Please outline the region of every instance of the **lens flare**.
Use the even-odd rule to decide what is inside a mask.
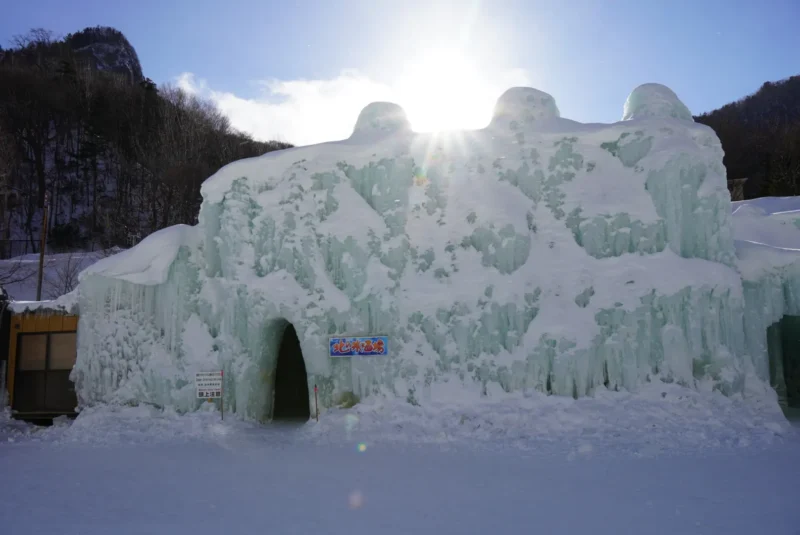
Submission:
[[[367,448],[366,444],[362,442],[358,444],[357,448],[359,452],[365,452]]]
[[[352,509],[358,509],[362,507],[364,502],[364,498],[361,492],[357,491],[353,491],[349,497],[349,507]]]

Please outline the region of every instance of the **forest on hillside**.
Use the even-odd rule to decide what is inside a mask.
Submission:
[[[744,188],[745,198],[769,196],[800,196],[800,75],[776,82],[767,82],[755,93],[711,112],[696,116],[695,120],[714,129],[721,141],[725,154],[724,161],[729,179],[747,178]]]
[[[227,119],[213,105],[170,86],[158,87],[143,75],[134,49],[121,33],[111,28],[92,28],[58,39],[43,29],[15,38],[12,48],[0,51],[0,241],[30,252],[37,251],[45,199],[49,199],[49,247],[53,250],[126,246],[159,229],[179,223],[195,224],[200,203],[201,182],[229,162],[289,147],[286,143],[254,141],[250,136],[233,130]],[[6,247],[1,255],[6,257],[25,251]]]

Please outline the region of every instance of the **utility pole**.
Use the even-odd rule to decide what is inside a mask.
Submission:
[[[0,197],[2,197],[2,201],[0,201],[0,227],[2,234],[0,237],[1,243],[4,245],[0,249],[0,258],[4,259],[10,257],[11,253],[11,247],[9,242],[10,232],[8,226],[6,223],[6,215],[9,195],[10,191],[5,184],[5,175],[0,175],[0,182],[2,190],[0,193]],[[4,250],[8,247],[8,253]]]
[[[45,194],[43,212],[41,235],[38,277],[36,300],[41,301],[44,263],[48,223],[49,201],[49,194],[46,192]]]

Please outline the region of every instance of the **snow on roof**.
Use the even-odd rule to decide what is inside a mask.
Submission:
[[[10,301],[8,305],[8,309],[16,313],[51,311],[72,314],[77,313],[78,293],[77,289],[69,293],[61,296],[54,300],[36,301]]]
[[[144,285],[156,285],[166,281],[170,268],[182,246],[189,246],[199,242],[198,228],[185,225],[175,225],[158,231],[148,236],[141,242],[137,246],[101,260],[81,272],[78,279],[82,281],[90,275],[98,275]]]

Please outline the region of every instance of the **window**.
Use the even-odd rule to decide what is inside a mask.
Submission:
[[[53,370],[71,370],[76,362],[77,348],[77,340],[75,331],[66,333],[56,333],[50,334],[50,347],[49,364],[48,369]]]
[[[17,347],[17,367],[13,403],[13,409],[24,413],[45,412],[72,413],[77,403],[74,386],[69,377],[76,360],[77,350],[77,336],[75,332],[43,332],[34,334],[23,333],[19,335]]]
[[[47,334],[27,334],[20,336],[20,343],[18,357],[18,369],[22,371],[26,371],[45,370],[47,358]]]

